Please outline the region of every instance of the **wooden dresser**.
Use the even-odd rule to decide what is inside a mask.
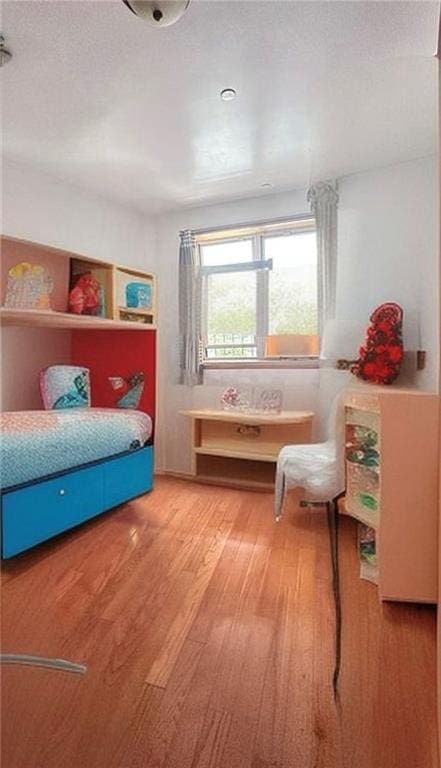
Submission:
[[[437,602],[438,512],[437,506],[439,466],[438,441],[438,396],[422,392],[393,389],[372,390],[348,390],[345,400],[346,457],[346,499],[340,510],[354,517],[371,530],[361,528],[360,542],[362,575],[378,583],[381,600]]]

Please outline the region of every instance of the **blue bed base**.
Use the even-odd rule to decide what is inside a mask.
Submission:
[[[1,495],[1,553],[3,558],[7,559],[80,524],[114,507],[151,490],[153,486],[153,446],[150,445],[31,482],[3,491]]]

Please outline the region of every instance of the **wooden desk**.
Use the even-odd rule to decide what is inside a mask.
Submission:
[[[437,508],[439,468],[438,439],[438,396],[429,393],[391,388],[373,388],[369,390],[348,390],[345,400],[346,426],[346,500],[340,506],[340,511],[354,517],[370,529],[376,551],[371,558],[369,579],[378,582],[380,599],[422,602],[436,602],[438,593],[437,576],[437,548],[438,515]],[[366,564],[362,561],[362,574]]]
[[[197,481],[213,484],[272,491],[274,487],[277,457],[282,447],[289,444],[309,443],[311,439],[313,412],[307,411],[283,411],[279,414],[251,413],[207,409],[205,410],[187,410],[179,412],[193,420],[192,440],[192,473]]]

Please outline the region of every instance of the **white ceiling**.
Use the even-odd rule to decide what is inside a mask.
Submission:
[[[270,181],[274,191],[298,188],[315,179],[350,173],[436,152],[437,69],[434,54],[437,44],[439,2],[326,2],[193,0],[183,20],[168,29],[153,29],[130,13],[120,0],[95,2],[23,0],[3,3],[2,29],[14,57],[3,70],[3,138],[5,155],[31,164],[90,190],[153,213],[186,205],[268,193],[260,185]],[[218,95],[223,87],[237,88],[237,99],[227,104]]]

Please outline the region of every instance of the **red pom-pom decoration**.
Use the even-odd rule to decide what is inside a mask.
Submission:
[[[370,318],[370,324],[368,328],[364,345],[360,347],[358,360],[351,367],[351,372],[359,378],[372,383],[390,385],[396,380],[400,372],[403,355],[402,328],[403,324],[403,309],[397,304],[389,301],[375,309]]]

